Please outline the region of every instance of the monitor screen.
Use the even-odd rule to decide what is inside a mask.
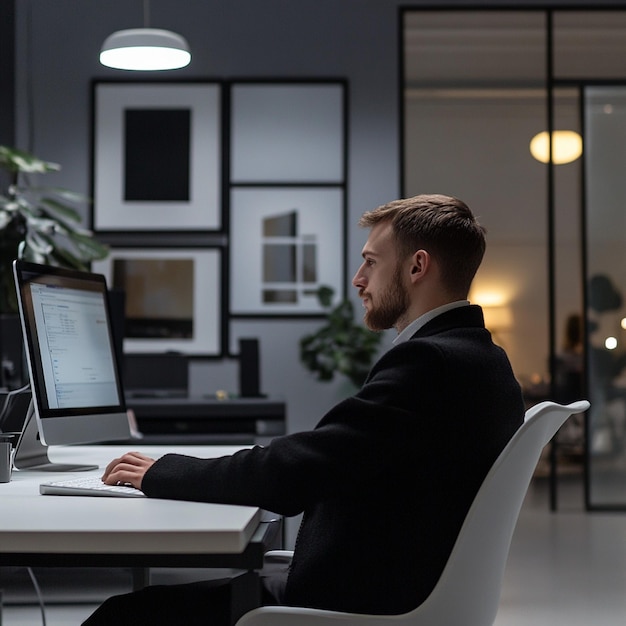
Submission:
[[[56,445],[98,442],[130,438],[130,432],[111,323],[106,282],[102,275],[41,265],[17,260],[14,264],[16,286],[31,385],[33,408],[40,436],[45,445]]]

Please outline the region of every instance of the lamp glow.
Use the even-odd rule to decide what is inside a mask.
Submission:
[[[552,162],[555,164],[566,164],[574,161],[581,156],[583,147],[581,136],[574,131],[566,130],[555,130],[552,134],[553,138],[552,143]],[[548,131],[542,131],[533,137],[530,143],[530,152],[534,158],[543,163],[550,162]]]
[[[146,28],[118,30],[107,38],[103,44],[100,55],[100,62],[105,66],[117,69],[153,71],[183,68],[190,63],[191,57],[188,44],[182,36],[167,30]]]
[[[485,306],[483,309],[485,327],[493,331],[500,331],[509,330],[513,324],[513,318],[510,306]]]

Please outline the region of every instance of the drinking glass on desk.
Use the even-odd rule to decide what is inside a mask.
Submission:
[[[9,434],[0,434],[0,483],[5,483],[10,482],[11,478],[12,462],[11,456],[12,446],[11,441],[13,436]]]

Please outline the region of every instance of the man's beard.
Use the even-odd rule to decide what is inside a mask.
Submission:
[[[398,266],[395,272],[391,283],[387,290],[377,297],[378,302],[374,302],[371,295],[366,290],[363,295],[367,296],[370,300],[370,308],[366,310],[364,317],[364,323],[370,330],[377,331],[388,329],[395,326],[400,317],[404,315],[408,309],[409,305],[409,300],[408,295],[402,283],[400,266]]]

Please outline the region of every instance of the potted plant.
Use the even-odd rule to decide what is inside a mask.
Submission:
[[[8,185],[6,191],[0,191],[0,313],[17,313],[17,304],[12,271],[13,260],[19,258],[35,262],[84,270],[92,260],[105,258],[109,248],[95,240],[90,231],[80,226],[81,217],[74,205],[88,200],[82,195],[62,188],[38,186],[34,184],[34,176],[60,170],[59,164],[42,160],[28,153],[6,146],[0,146],[0,168],[8,174]]]
[[[367,377],[381,340],[381,336],[354,322],[354,309],[352,301],[345,299],[332,308],[333,289],[323,285],[318,291],[318,298],[321,304],[327,311],[327,323],[315,332],[302,338],[300,342],[300,357],[305,367],[317,375],[318,380],[331,381],[336,373],[344,374],[356,387],[361,387]]]

